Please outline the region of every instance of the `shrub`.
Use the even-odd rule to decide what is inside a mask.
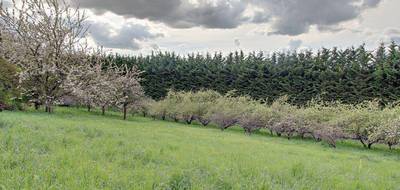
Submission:
[[[270,107],[271,111],[271,116],[268,121],[267,125],[265,127],[269,129],[272,135],[274,132],[279,136],[281,136],[283,132],[284,134],[285,129],[281,127],[285,127],[283,126],[286,125],[284,120],[289,119],[288,115],[292,115],[295,108],[295,107],[291,105],[286,101],[288,100],[287,96],[284,96],[279,98],[272,103]]]
[[[168,108],[169,110],[167,103],[166,105],[165,101],[157,101],[159,102],[154,102],[150,104],[149,105],[149,115],[155,119],[157,117],[162,119],[163,120],[167,119],[166,118]]]
[[[314,138],[318,140],[318,141],[321,140],[327,143],[331,146],[335,148],[336,148],[336,142],[337,140],[345,137],[344,133],[342,129],[339,124],[326,123],[324,124],[320,124],[315,127],[313,131],[313,134]]]
[[[249,102],[252,101],[249,97],[234,97],[229,94],[220,98],[216,101],[215,105],[210,108],[210,112],[208,114],[208,118],[213,122],[222,130],[224,130],[238,123],[240,117],[245,110],[244,109]]]
[[[168,117],[172,119],[177,122],[179,121],[180,107],[179,107],[181,104],[183,100],[183,93],[176,92],[174,91],[170,91],[167,96],[163,101],[166,107],[168,108],[166,113]]]
[[[251,134],[253,131],[258,130],[265,127],[268,123],[271,117],[271,110],[265,105],[255,101],[251,102],[249,102],[250,104],[245,107],[243,112],[238,121],[239,125],[244,129],[246,134]]]
[[[392,147],[399,144],[400,142],[400,118],[397,119],[389,121],[382,126],[375,135],[374,139],[380,140],[386,144],[388,145],[389,149],[392,149]]]
[[[150,114],[152,107],[155,103],[155,101],[154,100],[150,98],[144,97],[136,104],[134,104],[132,105],[132,109],[133,109],[135,113],[140,113],[145,117]]]
[[[372,102],[366,102],[354,107],[344,118],[343,125],[347,128],[346,130],[350,133],[352,138],[361,142],[363,146],[369,149],[371,148],[373,144],[378,143],[381,139],[376,137],[378,136],[375,134],[379,132],[379,128],[383,125],[383,121],[382,112],[377,101]]]
[[[194,115],[197,120],[204,126],[207,126],[211,121],[207,116],[210,107],[212,107],[217,101],[221,96],[218,92],[210,90],[206,90],[208,91],[200,91],[194,94],[193,103],[195,104],[194,107]]]
[[[179,93],[174,91],[170,91],[166,97],[162,100],[155,103],[150,106],[150,112],[153,117],[159,117],[163,120],[167,119],[165,118],[167,117],[173,119],[174,121],[178,121],[179,120],[180,106],[183,99],[183,93]]]
[[[193,92],[187,92],[185,93],[181,92],[177,94],[180,98],[179,104],[177,105],[175,105],[178,118],[184,121],[188,124],[191,124],[194,119],[195,121],[195,111],[197,102],[196,101]]]
[[[20,108],[20,106],[17,100],[17,97],[19,97],[19,93],[17,89],[18,83],[17,71],[17,67],[15,65],[8,63],[2,59],[0,57],[0,110],[9,109],[16,109]]]

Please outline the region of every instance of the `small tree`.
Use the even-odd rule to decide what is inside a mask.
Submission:
[[[392,147],[400,143],[400,119],[395,119],[393,120],[388,121],[374,134],[374,138],[383,142],[388,145],[389,149],[392,149]]]
[[[329,124],[325,123],[327,124],[320,124],[314,129],[313,134],[313,135],[316,139],[324,141],[334,148],[336,148],[336,141],[339,139],[344,138],[345,135],[344,134],[342,128],[335,124]]]
[[[132,108],[138,112],[136,113],[141,113],[145,118],[149,113],[151,116],[151,111],[152,107],[156,102],[152,99],[148,97],[144,97],[136,104],[134,105],[137,107]]]
[[[145,95],[142,88],[140,84],[140,76],[141,72],[137,70],[138,69],[134,66],[130,68],[126,67],[122,68],[117,68],[114,73],[120,73],[121,75],[114,82],[116,85],[117,105],[118,105],[122,108],[123,112],[123,119],[126,120],[127,116],[127,111],[129,107],[131,105],[139,103],[141,98]]]
[[[175,110],[178,112],[178,117],[184,121],[188,124],[191,124],[195,118],[196,106],[198,103],[196,99],[195,98],[195,93],[191,92],[180,92],[178,93],[181,98],[180,99],[180,103],[179,101],[177,105],[174,106],[178,109]]]
[[[239,124],[245,131],[245,133],[249,135],[256,130],[258,130],[265,127],[268,123],[271,117],[271,111],[267,106],[254,101],[253,103],[248,105],[245,109],[245,110],[239,118]]]
[[[269,129],[272,135],[274,131],[278,136],[280,136],[284,133],[286,129],[282,127],[288,124],[286,123],[288,122],[284,120],[291,119],[289,120],[293,120],[287,116],[292,116],[295,109],[293,106],[287,103],[288,98],[285,96],[283,96],[274,101],[270,107],[271,111],[271,116],[266,126],[265,127]]]
[[[169,108],[167,104],[166,105],[164,101],[157,101],[159,102],[154,102],[150,104],[149,105],[149,113],[154,119],[158,117],[162,119],[163,120],[165,120],[167,115],[167,111]]]
[[[98,81],[97,81],[99,73],[101,73],[101,64],[95,65],[88,63],[81,65],[77,66],[70,70],[70,72],[67,77],[64,87],[66,89],[70,89],[70,93],[74,96],[78,98],[80,104],[87,106],[89,113],[91,110],[92,106],[94,106],[97,100],[99,91],[98,86]]]
[[[354,107],[346,116],[342,116],[345,118],[343,122],[346,127],[347,132],[351,134],[352,138],[360,141],[365,148],[371,149],[372,145],[379,142],[381,139],[377,138],[376,134],[379,130],[383,123],[382,113],[379,107],[379,103],[376,101],[372,102],[366,102]]]
[[[207,117],[213,122],[222,130],[228,129],[228,128],[233,126],[238,123],[239,119],[241,116],[245,111],[244,109],[249,102],[252,101],[249,97],[234,97],[229,94],[227,94],[216,101],[215,105],[211,107]]]
[[[181,111],[181,104],[184,98],[182,93],[171,90],[172,91],[169,91],[167,95],[161,102],[162,106],[161,107],[166,109],[166,116],[172,119],[176,122],[178,122],[180,117]]]
[[[208,91],[200,91],[194,94],[194,112],[194,116],[203,126],[207,126],[211,121],[208,117],[207,119],[207,113],[209,112],[209,108],[211,108],[221,96],[218,92],[210,90],[206,90]]]

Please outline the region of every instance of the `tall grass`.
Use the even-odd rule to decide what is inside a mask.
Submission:
[[[122,121],[116,112],[103,117],[100,113],[90,113],[77,109],[59,108],[53,115],[35,112],[0,112],[0,121],[13,127],[0,127],[0,188],[5,189],[397,189],[400,182],[399,150],[390,151],[379,145],[368,151],[362,149],[360,145],[348,141],[340,142],[337,149],[331,149],[323,142],[317,143],[307,140],[278,138],[257,133],[251,136],[242,135],[235,126],[224,132],[211,127],[205,128],[195,124],[190,126],[180,123],[153,120],[149,118],[132,117],[127,121]]]

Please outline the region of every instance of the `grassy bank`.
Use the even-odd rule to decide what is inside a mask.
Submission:
[[[372,150],[366,150],[354,142],[340,142],[337,149],[331,149],[327,144],[304,140],[290,140],[269,136],[265,134],[244,135],[241,131],[233,129],[223,132],[213,128],[203,128],[196,125],[192,126],[164,121],[155,121],[149,118],[135,117],[123,122],[118,115],[103,116],[77,109],[60,108],[52,115],[35,112],[0,112],[0,189],[171,189],[399,189],[400,179],[400,150],[388,150],[380,145]]]

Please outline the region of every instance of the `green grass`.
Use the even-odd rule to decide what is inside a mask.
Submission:
[[[272,137],[263,133],[247,136],[240,130],[234,129],[223,132],[213,128],[205,128],[164,121],[155,121],[149,118],[133,117],[128,121],[122,121],[117,113],[105,117],[73,108],[57,108],[56,113],[51,115],[37,112],[0,112],[0,189],[342,189],[400,189],[400,150],[391,151],[381,145],[371,150],[362,149],[356,142],[341,142],[336,150],[323,143],[316,143],[310,140],[288,140],[284,138]]]

